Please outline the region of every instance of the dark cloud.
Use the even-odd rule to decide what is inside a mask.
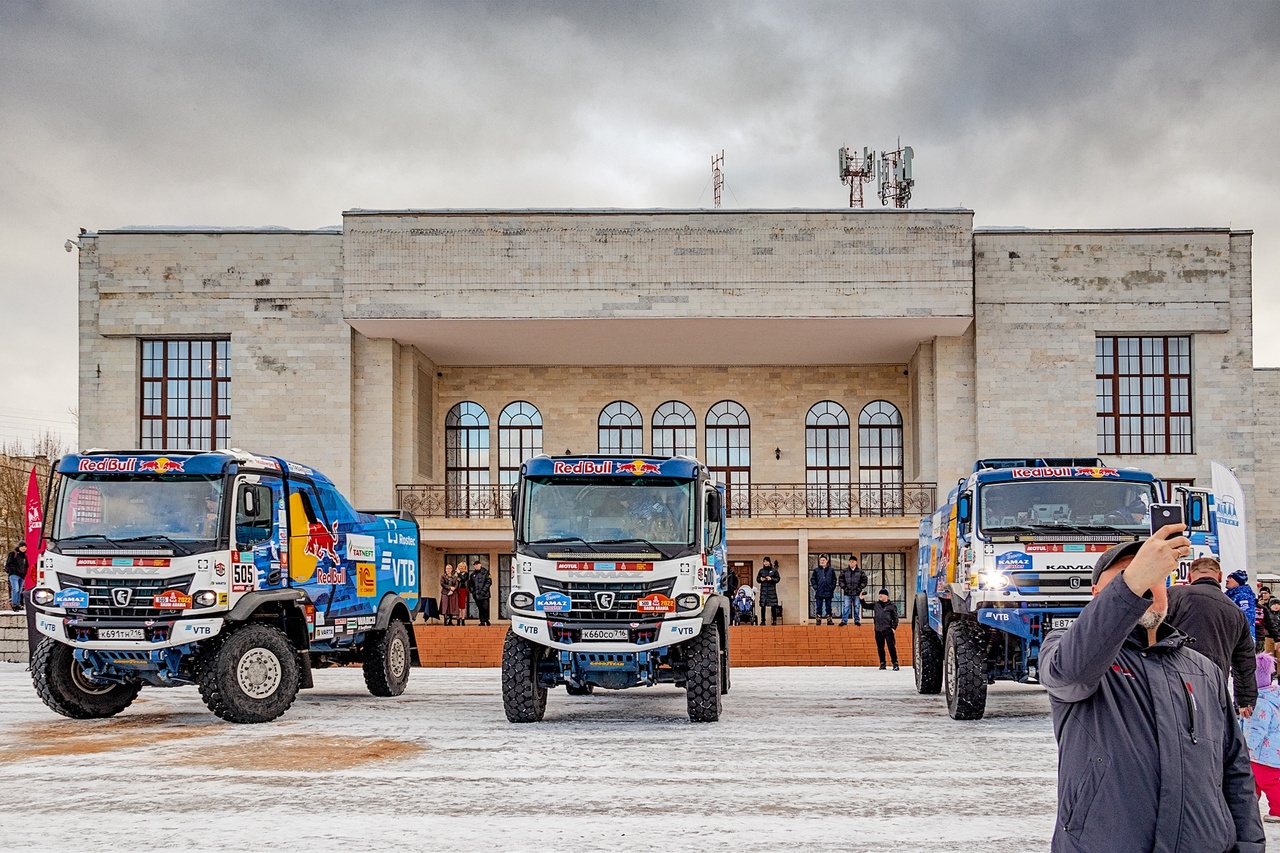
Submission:
[[[842,144],[887,148],[899,138],[916,149],[916,206],[970,206],[980,223],[1072,227],[1224,225],[1254,229],[1259,364],[1280,365],[1278,205],[1280,173],[1269,155],[1280,132],[1280,3],[787,2],[353,3],[260,2],[0,3],[0,286],[14,330],[0,338],[0,396],[59,413],[75,399],[75,262],[60,246],[76,229],[138,224],[330,224],[348,207],[523,206],[693,206],[710,203],[708,158],[725,149],[730,206],[840,206],[848,196],[835,177],[835,149]]]

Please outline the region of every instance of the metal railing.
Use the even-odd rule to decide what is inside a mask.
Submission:
[[[732,487],[727,490],[727,511],[730,518],[873,517],[923,517],[936,508],[937,487],[935,483],[915,483],[876,485],[855,484],[826,486],[766,483]],[[403,484],[397,486],[398,507],[410,511],[419,518],[451,518],[506,519],[510,512],[510,488],[499,486],[456,486]]]

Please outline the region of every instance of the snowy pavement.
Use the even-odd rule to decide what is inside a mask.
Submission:
[[[916,695],[909,668],[896,673],[864,668],[759,668],[735,670],[721,723],[696,725],[686,721],[684,691],[666,687],[573,697],[553,690],[542,724],[514,726],[503,717],[498,669],[415,669],[406,694],[391,700],[368,696],[359,670],[322,670],[286,716],[272,724],[237,727],[208,714],[195,689],[145,690],[132,707],[113,720],[80,722],[63,719],[41,705],[21,664],[0,664],[0,848],[9,849],[367,850],[392,847],[437,850],[808,850],[1020,853],[1048,849],[1055,806],[1055,750],[1046,697],[1041,689],[1005,684],[992,687],[986,720],[964,723],[949,720],[941,698]]]

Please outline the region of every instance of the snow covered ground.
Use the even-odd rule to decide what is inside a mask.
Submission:
[[[436,850],[714,850],[975,851],[1019,853],[1048,849],[1055,806],[1055,748],[1045,694],[1040,689],[1002,684],[992,687],[986,720],[962,724],[949,719],[941,698],[917,696],[909,668],[897,673],[861,668],[768,668],[735,670],[721,723],[695,726],[686,720],[684,692],[667,687],[573,697],[553,690],[544,723],[515,727],[503,718],[498,669],[415,670],[405,696],[377,700],[367,694],[359,670],[323,670],[286,716],[272,724],[236,727],[208,714],[195,689],[145,690],[132,707],[113,720],[78,722],[61,718],[41,705],[21,664],[0,664],[0,848],[11,849],[364,850],[393,847]]]

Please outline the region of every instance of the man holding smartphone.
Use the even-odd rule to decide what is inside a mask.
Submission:
[[[1265,842],[1248,754],[1220,668],[1188,646],[1187,636],[1163,623],[1167,608],[1166,582],[1192,548],[1181,523],[1163,525],[1150,539],[1116,545],[1100,557],[1093,571],[1093,600],[1069,628],[1048,634],[1040,653],[1040,680],[1048,689],[1059,751],[1057,820],[1052,851],[1153,850],[1190,853],[1262,853]]]

